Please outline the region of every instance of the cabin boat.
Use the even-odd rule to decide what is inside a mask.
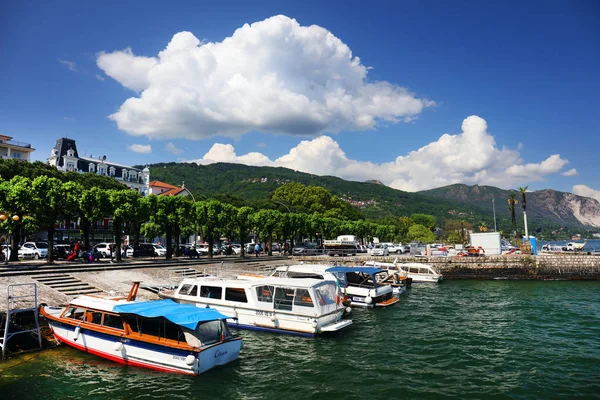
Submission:
[[[189,305],[179,304],[171,300],[135,301],[140,282],[135,282],[127,298],[89,295],[82,295],[74,299],[64,308],[40,305],[40,314],[46,318],[55,337],[58,341],[83,351],[123,364],[147,368],[160,371],[197,375],[217,366],[229,363],[237,359],[242,345],[241,338],[232,336],[229,330],[226,320],[230,318],[213,309],[201,309]]]
[[[200,307],[209,307],[229,315],[233,315],[237,320],[229,325],[236,328],[301,335],[311,337],[321,333],[338,331],[351,325],[351,320],[342,319],[346,307],[342,304],[341,293],[335,282],[312,279],[288,279],[255,275],[246,279],[224,279],[210,276],[184,279],[176,290],[159,292],[160,297],[172,299],[181,303],[190,303]]]
[[[328,279],[336,280],[345,293],[351,306],[384,307],[392,305],[398,302],[397,298],[393,296],[393,289],[390,284],[380,283],[387,278],[387,273],[379,268],[369,267],[356,267],[336,266],[317,264],[302,264],[298,265],[279,267],[271,274],[275,276],[293,278],[305,278]]]
[[[432,282],[436,283],[443,280],[443,275],[436,271],[434,267],[428,264],[416,263],[390,263],[371,261],[369,261],[364,264],[367,265],[381,268],[391,273],[397,273],[403,271],[406,273],[407,278],[412,280],[413,283],[419,283]]]

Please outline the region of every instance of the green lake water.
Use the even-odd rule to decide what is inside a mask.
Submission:
[[[196,377],[160,373],[138,368],[122,366],[64,346],[35,354],[34,359],[9,367],[0,363],[0,399],[210,399],[301,399],[500,398],[548,399],[553,398],[600,398],[600,282],[548,282],[496,280],[492,281],[450,281],[437,285],[416,285],[401,297],[400,303],[387,309],[375,310],[354,309],[352,318],[355,323],[345,332],[313,339],[238,330],[246,344],[238,361]]]

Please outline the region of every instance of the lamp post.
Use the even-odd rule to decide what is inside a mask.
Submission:
[[[288,213],[291,213],[290,209],[287,205],[282,202],[273,200],[270,201],[274,201],[272,202],[282,205],[287,209]]]
[[[6,212],[2,212],[1,214],[0,212],[0,221],[5,222],[6,220],[7,228],[6,226],[7,234],[7,246],[5,258],[5,265],[9,264],[8,263],[10,247],[10,230],[12,221],[16,222],[20,219],[18,215],[13,215],[11,218]]]
[[[194,248],[195,250],[197,239],[197,224],[195,224],[194,239]],[[196,203],[194,196],[190,190],[188,190],[188,192],[192,198],[195,204],[195,201]],[[184,183],[182,183],[182,187],[185,188]]]

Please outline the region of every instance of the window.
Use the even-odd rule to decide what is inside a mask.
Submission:
[[[274,309],[281,310],[285,310],[292,311],[292,303],[294,296],[294,288],[281,288],[277,287],[275,290],[274,303]]]
[[[70,162],[69,161],[66,165],[66,170],[69,171],[74,171],[75,169],[74,163]]]
[[[85,321],[89,323],[97,324],[101,324],[102,318],[102,312],[87,310],[85,316]]]
[[[111,166],[109,169],[110,178],[111,177],[113,177],[114,179],[115,173],[115,168]]]
[[[64,317],[78,320],[82,320],[85,312],[85,309],[77,307],[71,307],[65,312]]]
[[[217,299],[221,299],[222,297],[222,287],[206,286],[202,286],[201,288],[200,297],[203,297]]]
[[[119,329],[123,330],[123,322],[121,316],[117,315],[109,314],[104,314],[104,317],[102,325],[110,328]]]
[[[95,171],[95,165],[93,164],[89,164],[89,172],[92,173]]]
[[[237,302],[247,303],[247,297],[244,289],[242,288],[226,288],[225,293],[225,300],[227,300]]]
[[[219,342],[222,338],[231,337],[226,325],[222,323],[222,321],[218,320],[216,321],[210,321],[203,323],[199,324],[196,330],[196,335],[203,345],[208,345],[213,344]]]
[[[410,267],[409,270],[410,273],[419,273],[419,268],[417,267]]]
[[[308,290],[306,289],[296,289],[296,292],[294,300],[294,305],[298,306],[307,307],[314,307],[312,299]]]
[[[272,303],[273,299],[274,287],[272,286],[259,286],[257,287],[256,288],[258,301]]]
[[[316,288],[315,289],[315,296],[316,300],[319,304],[324,305],[334,304],[337,291],[337,287],[332,284],[325,284],[327,285],[322,285]]]
[[[128,171],[125,169],[123,169],[122,172],[122,177],[123,179],[127,179],[128,177]]]

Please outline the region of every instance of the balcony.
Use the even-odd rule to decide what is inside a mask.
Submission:
[[[11,146],[18,147],[26,149],[31,149],[31,144],[28,143],[11,140],[6,140],[1,142],[0,143],[3,144],[9,145]]]

